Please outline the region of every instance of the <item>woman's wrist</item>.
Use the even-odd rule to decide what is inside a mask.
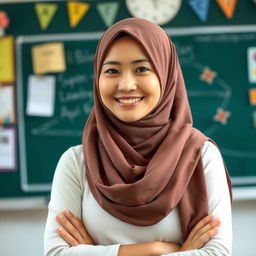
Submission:
[[[156,241],[152,243],[153,250],[152,248],[153,255],[157,255],[157,256],[170,253],[179,252],[181,247],[180,245],[175,243],[171,243],[165,242]]]
[[[145,242],[147,243],[130,244],[126,245],[122,245],[119,247],[118,256],[129,256],[131,255],[136,256],[158,256],[160,255],[159,250],[159,246],[157,246],[157,243],[159,242]]]

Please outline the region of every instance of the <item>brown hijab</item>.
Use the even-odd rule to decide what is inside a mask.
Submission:
[[[128,18],[115,24],[106,31],[100,40],[97,48],[94,65],[94,106],[85,126],[83,137],[83,147],[86,169],[86,174],[91,192],[101,207],[120,220],[134,225],[143,226],[153,225],[169,214],[172,209],[178,206],[180,217],[184,240],[195,224],[208,214],[208,202],[205,177],[202,163],[201,150],[203,143],[209,139],[200,132],[192,127],[192,118],[183,78],[175,48],[165,31],[158,26],[146,20],[135,18]],[[100,98],[99,87],[99,78],[103,61],[112,42],[121,32],[125,32],[135,39],[145,50],[155,69],[161,85],[161,94],[159,102],[150,113],[138,121],[126,123],[120,120],[109,111],[103,104]]]

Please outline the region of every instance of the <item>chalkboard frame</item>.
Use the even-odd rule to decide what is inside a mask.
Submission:
[[[49,35],[18,36],[16,42],[16,55],[17,84],[17,111],[19,142],[20,171],[21,173],[21,187],[24,192],[49,192],[51,189],[51,183],[43,184],[28,184],[28,176],[26,158],[26,141],[24,127],[24,114],[22,111],[24,108],[24,104],[22,94],[23,89],[22,68],[22,45],[26,43],[33,42],[69,41],[84,40],[98,40],[103,32],[96,32],[94,33],[73,33]],[[168,35],[170,35],[173,37],[179,37],[188,35],[201,34],[229,33],[256,32],[256,25],[240,25],[236,26],[234,25],[232,26],[219,26],[201,27],[179,28],[164,28]],[[231,177],[233,185],[243,186],[252,185],[254,186],[256,183],[256,176],[251,176],[247,177]]]

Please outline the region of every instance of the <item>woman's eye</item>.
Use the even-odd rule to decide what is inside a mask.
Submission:
[[[145,67],[140,67],[136,69],[136,72],[146,72],[150,70],[149,68]]]
[[[119,73],[117,69],[109,69],[104,72],[105,73],[110,75],[114,75]]]

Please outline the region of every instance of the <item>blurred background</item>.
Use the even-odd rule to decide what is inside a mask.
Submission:
[[[255,256],[256,204],[256,0],[130,0],[47,1],[0,0],[0,255],[7,256],[43,256],[43,236],[51,187],[51,183],[57,162],[62,153],[71,146],[80,144],[83,128],[93,103],[92,89],[93,69],[93,60],[97,43],[103,32],[115,22],[128,17],[139,17],[148,19],[162,26],[175,44],[185,81],[195,126],[217,142],[231,176],[233,185],[233,256]]]

